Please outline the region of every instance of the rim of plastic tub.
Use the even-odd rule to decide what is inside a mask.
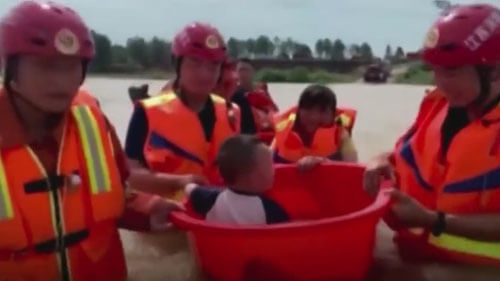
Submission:
[[[271,232],[275,233],[282,232],[287,232],[291,230],[296,230],[317,228],[334,223],[349,223],[355,219],[359,219],[376,214],[385,212],[389,206],[390,198],[390,194],[387,192],[383,192],[383,189],[389,189],[384,187],[377,196],[374,202],[368,206],[355,212],[339,216],[307,221],[300,221],[269,225],[234,226],[225,224],[214,223],[210,223],[200,219],[194,218],[184,212],[178,211],[172,212],[169,217],[172,223],[178,228],[185,231],[222,232],[245,232],[245,234],[252,234],[258,232]]]

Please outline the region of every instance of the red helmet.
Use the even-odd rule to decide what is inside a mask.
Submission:
[[[217,29],[208,24],[205,24],[196,22],[183,28],[174,38],[172,48],[172,52],[174,56],[180,57],[188,55],[196,55],[209,60],[218,61],[225,61],[227,57],[227,53],[225,43],[223,38]]]
[[[89,59],[93,59],[95,52],[93,39],[86,25],[77,13],[68,7],[50,2],[28,1],[23,1],[12,9],[0,22],[0,56],[5,57],[17,54],[33,54],[50,56],[55,55],[61,55],[76,56]]]
[[[431,64],[446,66],[476,65],[497,63],[500,59],[500,10],[490,5],[477,5],[470,5],[458,6],[452,9],[445,15],[441,16],[429,31],[425,40],[422,54],[425,61]]]

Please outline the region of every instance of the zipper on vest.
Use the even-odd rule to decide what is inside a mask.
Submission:
[[[71,281],[69,270],[67,252],[64,243],[64,232],[62,222],[61,207],[59,197],[58,190],[47,182],[50,191],[50,195],[53,203],[55,220],[57,236],[56,239],[56,244],[57,254],[60,261],[60,266],[61,276],[63,281]]]
[[[56,250],[55,254],[57,258],[62,281],[72,281],[71,274],[70,274],[67,250],[64,244],[64,230],[61,201],[58,190],[54,185],[53,187],[48,179],[47,184],[51,203],[53,226],[56,233],[55,242],[56,240]],[[45,178],[48,178],[48,173],[36,154],[28,145],[27,148],[28,150]],[[62,151],[66,134],[67,124],[65,121],[58,155],[57,171],[59,174]]]

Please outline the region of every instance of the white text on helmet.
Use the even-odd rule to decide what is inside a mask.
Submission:
[[[468,36],[464,43],[471,51],[474,51],[481,47],[483,43],[487,41],[493,34],[500,25],[500,12],[494,11]]]

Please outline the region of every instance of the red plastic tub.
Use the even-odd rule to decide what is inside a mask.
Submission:
[[[240,226],[214,225],[195,218],[185,213],[178,212],[172,215],[173,223],[181,229],[188,231],[193,250],[201,269],[210,280],[225,281],[254,280],[320,281],[335,280],[363,280],[372,264],[376,225],[384,213],[389,202],[389,198],[381,193],[374,202],[362,190],[363,167],[345,164],[332,164],[319,167],[306,174],[299,174],[294,166],[277,166],[275,185],[272,196],[284,206],[298,221],[279,225],[250,227]]]

